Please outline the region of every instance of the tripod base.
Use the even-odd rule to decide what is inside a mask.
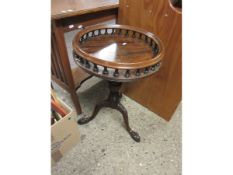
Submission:
[[[128,116],[127,110],[125,108],[120,102],[122,95],[119,91],[122,83],[118,82],[114,82],[108,81],[109,85],[110,93],[107,99],[101,102],[96,105],[94,110],[91,116],[89,117],[84,117],[78,120],[78,124],[83,125],[81,124],[85,124],[94,119],[100,110],[100,109],[104,107],[109,107],[118,110],[122,115],[123,116],[126,127],[126,129],[134,141],[135,140],[136,142],[140,142],[140,138],[139,134],[131,129],[129,125]]]

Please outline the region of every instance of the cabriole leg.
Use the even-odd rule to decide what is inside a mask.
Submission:
[[[94,119],[102,107],[109,107],[118,110],[122,115],[124,119],[124,124],[125,122],[126,129],[130,135],[136,142],[140,142],[140,138],[139,134],[131,129],[129,123],[128,119],[128,115],[127,111],[124,106],[120,103],[120,100],[122,96],[122,93],[119,91],[122,83],[117,82],[113,82],[109,81],[109,85],[110,93],[107,99],[101,102],[96,105],[92,115],[89,117],[84,117],[78,120],[78,124],[83,125],[81,124],[85,124]]]

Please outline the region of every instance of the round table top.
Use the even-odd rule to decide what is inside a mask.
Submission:
[[[160,40],[153,34],[142,29],[130,26],[122,25],[99,25],[86,28],[79,32],[75,37],[73,41],[73,48],[74,58],[77,64],[85,70],[90,73],[100,77],[115,81],[128,81],[136,79],[147,76],[151,74],[156,71],[160,67],[162,58],[164,54],[164,49],[162,44]]]

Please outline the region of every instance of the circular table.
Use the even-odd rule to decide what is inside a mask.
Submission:
[[[90,74],[99,77],[108,81],[110,92],[107,99],[97,104],[92,115],[89,117],[84,117],[78,120],[78,124],[85,124],[94,119],[97,114],[102,107],[109,107],[117,110],[121,112],[123,116],[126,128],[130,135],[135,141],[140,142],[140,138],[139,134],[131,129],[129,125],[127,110],[125,108],[120,102],[122,95],[120,89],[122,82],[127,82],[137,80],[148,76],[159,70],[164,53],[164,49],[163,45],[158,37],[151,33],[139,28],[125,25],[99,25],[88,27],[82,30],[74,37],[72,45],[73,45],[73,56],[76,63],[84,70]]]

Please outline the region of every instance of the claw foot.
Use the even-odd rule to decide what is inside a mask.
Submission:
[[[135,142],[140,142],[140,137],[138,133],[132,130],[129,132],[129,133],[133,140],[137,141]]]
[[[78,124],[82,125],[87,123],[92,119],[89,117],[83,117],[78,120]]]

